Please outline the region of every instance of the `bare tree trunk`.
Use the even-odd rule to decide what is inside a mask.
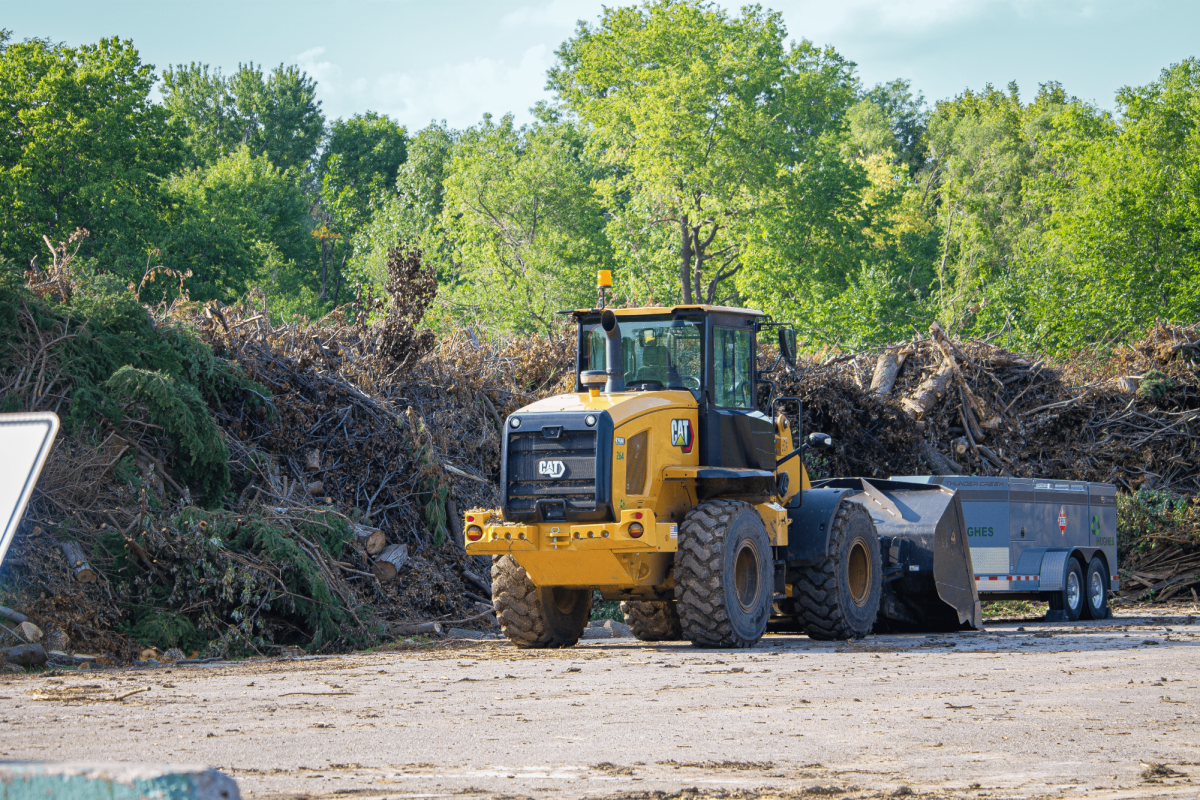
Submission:
[[[692,298],[691,277],[691,263],[693,254],[692,247],[692,233],[689,227],[687,214],[681,216],[681,233],[682,239],[680,255],[681,259],[680,274],[682,294],[682,305],[689,305],[693,302]]]
[[[326,243],[322,240],[321,247],[321,257],[322,261],[321,278],[321,287],[319,300],[323,302],[326,298],[327,286],[328,260],[328,248]]]
[[[340,295],[340,289],[343,283],[343,273],[347,256],[344,254],[341,267],[339,268],[333,303],[337,306]]]

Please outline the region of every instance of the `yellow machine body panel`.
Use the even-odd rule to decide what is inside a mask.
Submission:
[[[469,555],[512,555],[538,586],[584,586],[622,588],[664,586],[678,543],[678,527],[689,509],[700,503],[696,484],[699,471],[698,405],[689,391],[566,394],[540,400],[522,409],[520,413],[606,411],[613,420],[611,475],[612,504],[618,519],[609,522],[529,523],[503,521],[500,510],[472,510],[465,514],[466,550]],[[788,522],[785,503],[809,482],[799,458],[792,458],[778,470],[789,475],[789,490],[783,498],[755,504],[773,546],[787,545]],[[776,454],[781,457],[792,449],[791,427],[781,416],[776,422]],[[473,525],[483,531],[472,539]]]

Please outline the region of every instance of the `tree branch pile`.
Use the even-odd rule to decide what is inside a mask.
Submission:
[[[487,568],[464,556],[458,509],[496,504],[502,418],[536,397],[558,390],[573,364],[568,340],[540,337],[496,343],[465,330],[439,342],[418,326],[434,287],[417,254],[396,252],[391,302],[363,297],[315,323],[271,325],[260,294],[228,307],[179,301],[169,307],[125,309],[148,340],[169,339],[176,350],[209,354],[181,367],[137,363],[135,389],[108,380],[123,369],[95,369],[102,391],[83,404],[80,354],[63,345],[110,329],[76,315],[65,297],[43,299],[12,290],[2,298],[15,310],[0,333],[9,352],[0,376],[9,410],[58,410],[66,422],[19,535],[0,574],[0,603],[20,609],[45,628],[68,638],[72,648],[129,661],[146,644],[210,655],[272,653],[292,644],[327,652],[374,644],[417,623],[465,620],[488,625],[476,604],[491,599]],[[65,542],[84,554],[95,579],[85,584],[63,554]],[[196,471],[211,452],[219,452],[222,470]],[[83,282],[69,302],[82,304],[94,289]],[[220,376],[221,390],[195,390],[215,377]],[[204,491],[198,491],[195,474],[205,475]]]

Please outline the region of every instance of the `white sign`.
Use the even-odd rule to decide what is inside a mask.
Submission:
[[[1,563],[20,522],[59,428],[59,419],[53,412],[0,414],[0,526],[0,561]]]

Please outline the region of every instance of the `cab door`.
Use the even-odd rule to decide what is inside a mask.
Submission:
[[[774,426],[768,416],[756,409],[755,334],[751,319],[736,319],[726,322],[710,318],[710,332],[707,338],[711,357],[704,404],[701,410],[701,463],[705,466],[768,470],[775,471]]]

